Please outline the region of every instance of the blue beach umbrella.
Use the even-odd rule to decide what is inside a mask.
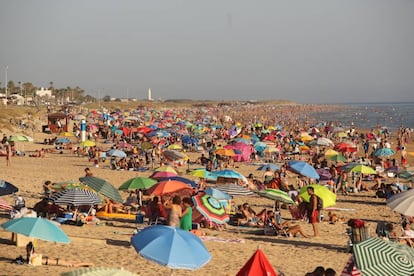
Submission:
[[[2,228],[8,231],[24,235],[30,237],[53,242],[66,243],[70,243],[70,239],[62,229],[58,226],[50,221],[39,217],[21,217],[23,218],[13,219],[1,225]]]
[[[227,200],[231,199],[231,196],[225,192],[222,191],[212,187],[210,187],[205,190],[205,193],[213,197],[218,200]]]
[[[245,179],[245,177],[243,175],[236,171],[227,169],[225,170],[221,170],[213,172],[212,174],[216,177],[230,178]]]
[[[292,171],[303,176],[312,178],[313,179],[319,179],[320,177],[318,173],[316,171],[314,167],[303,161],[289,161],[288,164],[288,168]]]
[[[56,141],[57,144],[66,144],[71,142],[69,138],[63,137],[59,138],[57,138]]]
[[[273,171],[276,171],[280,169],[280,167],[278,165],[274,164],[264,164],[260,166],[260,168],[259,166],[257,170],[260,171],[267,171],[265,170],[269,169]]]
[[[127,155],[124,151],[117,149],[112,149],[108,151],[107,150],[107,155],[110,156],[116,157],[123,158],[127,157]]]
[[[395,151],[393,149],[389,148],[379,148],[373,152],[373,155],[377,157],[387,157],[391,156],[395,154]]]
[[[131,238],[131,244],[140,255],[149,260],[172,269],[182,269],[195,270],[210,262],[211,256],[204,244],[197,236],[188,231],[173,227],[161,225],[156,225],[154,226],[147,227]]]

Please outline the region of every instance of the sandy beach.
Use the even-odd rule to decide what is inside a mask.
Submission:
[[[346,221],[333,224],[325,221],[320,223],[320,237],[313,238],[270,236],[263,235],[263,229],[247,227],[228,226],[224,231],[202,229],[211,239],[204,242],[212,256],[211,261],[203,267],[195,271],[175,270],[174,275],[235,275],[256,250],[261,248],[275,269],[289,276],[304,275],[318,266],[332,267],[339,275],[351,255],[347,250]],[[130,244],[130,238],[137,226],[134,221],[102,220],[100,224],[88,224],[81,227],[66,225],[60,226],[71,238],[71,244],[61,244],[37,240],[37,251],[51,257],[79,261],[93,262],[95,266],[123,268],[140,275],[169,275],[170,269],[146,260],[139,255]],[[32,206],[41,199],[44,181],[60,182],[84,176],[84,168],[90,167],[94,175],[107,180],[117,187],[130,178],[140,176],[148,176],[153,172],[118,171],[110,169],[108,160],[96,167],[85,157],[79,157],[65,149],[62,154],[48,152],[44,158],[36,158],[25,156],[16,156],[11,158],[11,166],[7,166],[4,156],[0,158],[1,178],[19,187],[19,194],[25,198],[27,206]],[[399,222],[400,216],[389,209],[385,204],[385,199],[375,198],[375,191],[359,192],[345,196],[338,194],[336,207],[354,211],[337,211],[338,216],[345,219],[356,218],[366,221],[371,235],[375,236],[375,228],[378,221]],[[74,269],[69,267],[46,265],[36,267],[27,265],[17,265],[10,262],[20,255],[25,255],[25,248],[13,245],[10,240],[12,234],[0,228],[0,275],[57,275]],[[252,197],[234,197],[237,204],[248,202],[257,212],[263,208],[272,208],[272,200],[256,196]],[[46,147],[40,142],[55,135],[33,132],[34,142],[19,143],[27,153]],[[261,178],[262,172],[256,171],[257,166],[241,162],[235,164],[236,170],[246,176],[252,173]],[[294,225],[299,223],[307,234],[312,235],[312,226],[302,221],[293,221]],[[282,218],[291,220],[291,216],[287,209],[282,209]],[[0,221],[2,223],[8,220],[7,213],[3,212]],[[190,153],[190,159],[195,160],[201,153]],[[3,196],[5,200],[12,204],[14,198],[10,196]],[[412,141],[407,146],[409,152],[414,149]],[[293,182],[295,177],[292,173],[288,181]],[[411,156],[407,164],[413,164],[414,160]],[[185,174],[185,168],[180,168],[184,176],[192,178]],[[386,179],[387,184],[396,181],[393,179]],[[121,192],[122,197],[126,199],[127,193]],[[394,149],[396,144],[394,137],[392,140]],[[200,166],[191,164],[191,169]],[[7,135],[12,134],[11,130],[7,130]],[[98,144],[107,148],[106,144]],[[397,152],[396,158],[401,158]]]

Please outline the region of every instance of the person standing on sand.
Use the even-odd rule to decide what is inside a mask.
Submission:
[[[12,151],[10,143],[7,143],[6,148],[6,166],[11,166],[11,161]]]
[[[309,193],[310,198],[308,213],[309,223],[311,223],[313,228],[315,238],[319,236],[319,230],[318,226],[319,218],[319,213],[317,207],[317,201],[318,201],[317,197],[314,192],[314,188],[312,187],[308,187],[307,190],[308,195]]]

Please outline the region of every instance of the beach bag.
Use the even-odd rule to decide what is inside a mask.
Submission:
[[[317,196],[316,195],[317,201],[317,209],[318,211],[323,209],[323,202],[322,198],[321,198]]]

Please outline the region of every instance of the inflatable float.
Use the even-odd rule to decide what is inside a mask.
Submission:
[[[109,213],[102,211],[100,211],[96,213],[96,217],[101,218],[112,218],[123,219],[136,220],[136,214],[120,213]]]

